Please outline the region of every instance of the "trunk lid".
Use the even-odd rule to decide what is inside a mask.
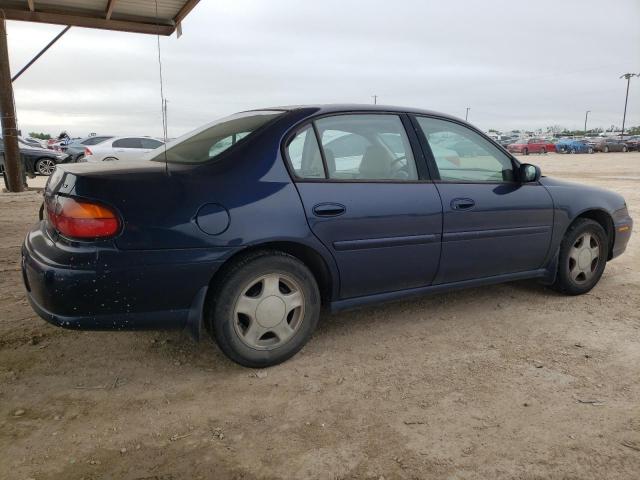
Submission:
[[[178,178],[167,174],[166,164],[159,162],[148,161],[140,162],[118,162],[87,163],[58,165],[55,172],[50,178],[45,189],[45,197],[64,195],[101,203],[113,208],[120,216],[123,226],[121,233],[113,240],[118,248],[132,250],[201,247],[200,234],[194,222],[190,222],[191,211],[183,184]]]

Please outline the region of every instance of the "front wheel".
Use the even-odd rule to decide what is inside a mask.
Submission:
[[[588,149],[588,153],[591,154],[595,153],[594,152],[594,151],[593,147],[589,147]]]
[[[523,153],[525,156],[529,154],[529,152],[527,148],[526,147],[523,151]]]
[[[218,290],[210,312],[210,323],[212,332],[221,350],[232,360],[244,366],[258,368],[270,366],[283,362],[297,353],[310,338],[318,322],[321,302],[317,282],[308,268],[295,257],[276,251],[261,251],[253,253],[233,264],[214,288]]]
[[[541,150],[541,154],[545,154],[547,153],[546,148],[542,148]]]
[[[554,288],[563,293],[571,295],[583,294],[591,290],[599,281],[604,271],[607,259],[608,243],[608,236],[600,224],[590,219],[582,218],[573,223],[566,233],[560,248],[558,270]]]
[[[629,149],[625,146],[622,147],[622,152],[627,152],[628,150]]]
[[[46,176],[50,176],[54,171],[56,166],[56,162],[49,158],[41,158],[36,162],[35,166],[35,170],[40,174]]]
[[[609,153],[609,148],[610,147],[606,146],[603,148],[603,152],[605,153]]]

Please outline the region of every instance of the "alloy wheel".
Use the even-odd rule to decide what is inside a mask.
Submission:
[[[53,172],[55,170],[56,164],[53,160],[44,158],[38,161],[37,167],[38,173],[43,175],[50,176]]]
[[[569,273],[572,280],[577,283],[584,283],[590,280],[596,273],[600,259],[600,243],[598,237],[589,232],[586,232],[578,237],[569,251]]]
[[[279,347],[291,339],[302,323],[304,316],[305,298],[301,286],[290,276],[280,273],[272,273],[255,279],[247,283],[235,303],[233,323],[236,332],[243,343],[252,348],[260,350],[271,350]]]

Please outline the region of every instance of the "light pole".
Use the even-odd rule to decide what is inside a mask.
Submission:
[[[468,121],[468,116],[470,109],[470,107],[466,107],[465,121]]]
[[[377,103],[377,101],[378,95],[372,95],[372,97],[374,101],[375,102],[373,102],[375,106]]]
[[[632,73],[627,73],[622,75],[618,78],[624,78],[627,80],[627,84],[625,100],[625,104],[623,116],[623,119],[621,135],[621,139],[623,138],[625,125],[627,106],[629,89],[630,81],[631,77],[637,76],[640,77],[640,74]]]
[[[587,133],[587,121],[588,115],[590,112],[591,111],[586,111],[585,116],[584,129],[585,137]]]

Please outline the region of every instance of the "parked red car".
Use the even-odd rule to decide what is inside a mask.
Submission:
[[[551,149],[549,143],[545,140],[534,138],[532,139],[521,139],[507,146],[507,150],[512,153],[517,153],[527,155],[530,153],[546,153],[550,151],[555,151],[555,146]]]

